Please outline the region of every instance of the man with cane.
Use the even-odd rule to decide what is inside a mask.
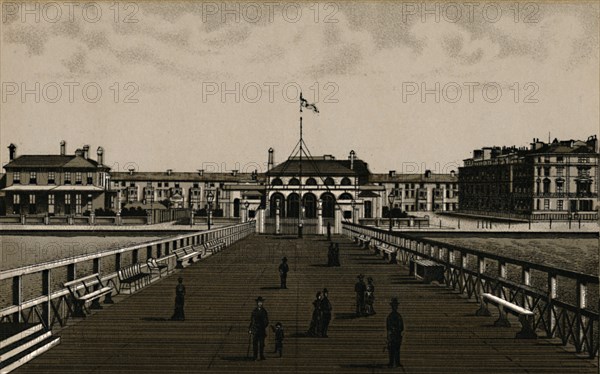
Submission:
[[[264,347],[266,335],[266,329],[269,324],[268,315],[267,311],[263,307],[264,299],[260,296],[256,299],[257,307],[252,311],[249,329],[250,339],[252,340],[253,348],[253,359],[257,361],[266,359],[264,355]],[[249,353],[249,344],[248,349],[247,356]]]

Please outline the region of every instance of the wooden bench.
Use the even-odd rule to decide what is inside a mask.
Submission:
[[[443,283],[445,279],[444,274],[445,266],[430,260],[418,259],[410,259],[409,268],[409,275],[414,275],[418,279],[422,279],[424,283],[430,283],[434,280],[440,283]]]
[[[215,253],[225,248],[226,244],[224,241],[220,240],[212,240],[203,244],[204,247],[206,252],[210,252],[214,254]]]
[[[140,263],[137,263],[132,265],[124,267],[118,270],[118,276],[120,283],[120,290],[122,290],[126,285],[129,290],[130,294],[134,287],[142,286],[150,284],[150,273],[142,272]]]
[[[383,258],[388,260],[389,263],[396,263],[397,252],[397,248],[389,245],[389,244],[380,241],[375,243],[374,247],[375,247],[376,252],[379,252]]]
[[[174,251],[176,258],[177,264],[176,268],[182,268],[186,267],[200,258],[201,254],[190,247],[184,247]]]
[[[99,272],[91,275],[63,283],[63,286],[67,288],[73,299],[75,308],[71,311],[73,317],[80,317],[84,318],[86,315],[85,311],[89,312],[86,307],[87,302],[91,301],[90,309],[102,309],[102,306],[100,305],[98,300],[103,296],[105,296],[104,304],[113,304],[111,296],[112,291],[112,287],[106,286],[105,287],[99,274]]]
[[[487,293],[483,293],[481,299],[481,304],[480,308],[475,314],[479,316],[490,316],[491,314],[487,306],[488,303],[492,304],[498,307],[499,313],[499,318],[494,322],[494,326],[505,327],[510,327],[511,325],[507,317],[507,312],[517,316],[523,328],[516,334],[515,338],[524,339],[536,339],[537,335],[533,327],[534,312],[533,312],[494,295]]]
[[[168,264],[164,263],[160,263],[166,260],[165,258],[160,259],[152,258],[152,257],[147,260],[147,266],[150,273],[151,274],[152,274],[156,271],[161,279],[163,270],[165,270],[165,273],[168,274]]]
[[[371,238],[363,234],[360,234],[357,239],[359,243],[360,246],[364,248],[368,248],[371,240]]]

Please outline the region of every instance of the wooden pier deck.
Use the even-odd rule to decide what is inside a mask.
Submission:
[[[322,237],[292,238],[253,235],[220,253],[195,264],[59,332],[61,344],[18,369],[16,373],[181,373],[185,372],[348,373],[357,372],[454,373],[598,373],[597,361],[580,357],[554,340],[514,340],[519,324],[515,319],[512,328],[493,327],[494,317],[475,317],[476,304],[437,284],[427,285],[415,281],[403,266],[386,264],[381,259],[343,238],[335,238],[340,244],[341,268],[324,267],[328,243]],[[286,334],[283,359],[271,353],[274,345],[272,332],[267,339],[267,361],[254,362],[247,358],[249,316],[259,295],[264,297],[271,323],[282,322]],[[388,370],[385,343],[385,318],[390,309],[388,303],[392,296],[398,296],[406,328],[401,354],[402,368]],[[303,336],[309,324],[315,292],[328,287],[334,315],[328,338],[313,338]],[[358,273],[373,277],[376,288],[375,315],[367,318],[354,318],[354,284]],[[178,276],[183,276],[187,291],[184,323],[168,320],[173,311],[174,291]],[[280,259],[285,255],[289,260],[288,290],[280,290],[277,269]]]

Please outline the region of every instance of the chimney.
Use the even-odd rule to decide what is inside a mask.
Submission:
[[[167,169],[166,172],[168,176],[169,174],[169,177],[172,173],[172,169]]]
[[[60,143],[60,155],[64,156],[66,153],[66,144],[65,140],[62,140]]]
[[[455,177],[455,172],[456,171],[452,170],[450,172],[451,177]]]
[[[394,170],[390,170],[389,173],[389,177],[396,177],[396,171]]]
[[[84,152],[81,148],[77,148],[79,149],[76,149],[75,154],[77,156],[83,157],[84,153]]]
[[[133,175],[135,170],[134,168],[130,168],[129,170],[128,168],[129,174],[129,175]]]
[[[88,145],[84,145],[83,148],[83,157],[86,159],[90,158],[89,157],[89,150],[90,146]]]
[[[12,143],[8,146],[9,152],[9,160],[11,161],[15,159],[16,157],[16,152],[17,146]]]
[[[233,177],[237,176],[238,172],[238,170],[232,170],[231,172],[232,176],[235,176]]]
[[[351,150],[350,153],[349,157],[350,161],[350,169],[353,170],[355,157],[355,151]]]
[[[104,152],[102,147],[98,147],[97,150],[97,161],[99,166],[102,166],[103,164],[103,154]]]
[[[590,147],[592,151],[597,153],[598,151],[598,140],[596,135],[591,135],[593,136],[589,136],[586,142],[589,148]]]
[[[203,176],[204,174],[204,169],[198,169],[198,172],[199,176]]]
[[[274,150],[273,148],[269,148],[268,153],[268,162],[267,171],[271,170],[273,168],[274,162]]]
[[[431,176],[431,170],[425,170],[425,178],[430,178]]]

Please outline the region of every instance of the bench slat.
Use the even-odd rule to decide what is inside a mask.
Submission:
[[[78,283],[82,283],[89,279],[95,278],[99,278],[99,274],[97,273],[90,275],[80,278],[67,282],[63,283],[64,286],[67,287],[74,285]]]

